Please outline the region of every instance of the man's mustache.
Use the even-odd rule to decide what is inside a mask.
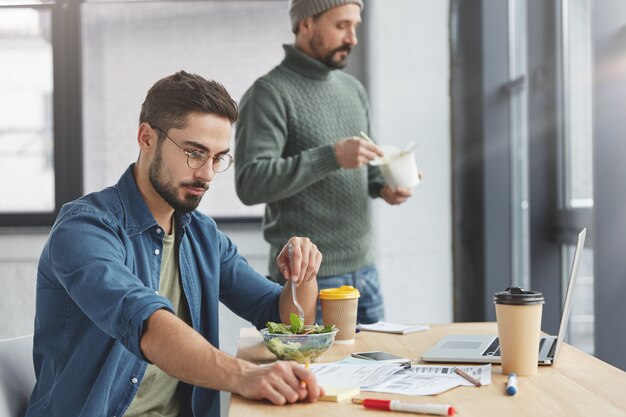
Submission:
[[[196,181],[196,182],[187,183],[183,183],[181,184],[185,187],[198,188],[202,188],[206,191],[207,189],[208,191],[210,187],[210,183],[209,182],[205,183],[200,181]]]
[[[342,45],[342,46],[335,49],[333,53],[345,51],[346,52],[350,53],[352,49],[353,48],[349,45]]]

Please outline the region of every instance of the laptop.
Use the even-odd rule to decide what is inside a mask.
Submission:
[[[439,342],[424,353],[421,358],[428,362],[457,362],[480,363],[501,363],[498,335],[480,334],[451,334],[443,337]],[[575,286],[586,235],[586,227],[579,234],[568,285],[560,323],[559,331],[557,336],[542,336],[539,345],[539,365],[552,365],[556,360],[564,339],[571,311],[572,296]]]

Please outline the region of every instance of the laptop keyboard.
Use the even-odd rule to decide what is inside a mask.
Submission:
[[[556,350],[557,341],[555,340],[554,340],[548,354],[548,358],[553,359],[554,359],[555,350]],[[544,340],[546,339],[542,339],[542,341]]]
[[[483,352],[482,356],[500,356],[500,352],[499,339],[497,336],[487,349]]]
[[[482,356],[500,356],[500,350],[499,339],[497,336],[487,349],[483,352]],[[557,343],[553,343],[553,344],[549,353],[549,357],[553,357],[555,347]],[[542,337],[539,344],[539,351],[540,351],[546,339]]]

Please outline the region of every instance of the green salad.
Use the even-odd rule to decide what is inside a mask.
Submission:
[[[264,338],[267,348],[280,359],[285,360],[293,359],[300,363],[308,363],[318,357],[329,348],[333,341],[336,330],[334,326],[325,326],[315,325],[306,327],[298,315],[292,313],[290,316],[291,325],[289,326],[281,323],[267,322],[267,333],[264,334]],[[310,335],[320,335],[315,337],[307,337]]]
[[[282,323],[268,322],[266,323],[269,333],[274,334],[311,334],[330,333],[335,329],[335,325],[329,326],[322,326],[315,324],[309,327],[305,327],[304,321],[300,319],[300,317],[294,313],[290,313],[290,318],[291,326]]]

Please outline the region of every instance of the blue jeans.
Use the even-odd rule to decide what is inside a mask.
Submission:
[[[349,285],[358,289],[360,293],[360,297],[358,301],[357,323],[366,324],[373,323],[380,320],[384,320],[384,306],[378,277],[378,273],[375,266],[368,266],[359,270],[341,275],[318,277],[318,289],[335,288],[345,285]],[[322,323],[321,305],[318,301],[317,310],[316,323]]]

